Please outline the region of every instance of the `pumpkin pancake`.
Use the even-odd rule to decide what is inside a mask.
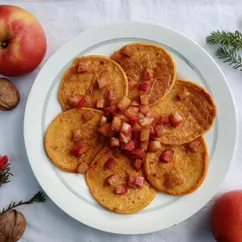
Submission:
[[[164,99],[163,99],[156,105],[151,108],[154,116],[160,117],[167,117],[167,115],[174,114],[179,116],[184,120],[181,124],[175,127],[169,124],[164,124],[165,132],[158,140],[165,144],[181,144],[190,142],[210,129],[213,124],[216,114],[216,106],[214,101],[210,94],[203,88],[197,84],[190,81],[177,80],[174,86]],[[171,115],[170,120],[171,122]]]
[[[99,125],[100,120],[103,113],[100,111],[88,108],[84,108],[80,109],[72,109],[65,112],[59,114],[52,122],[49,126],[45,138],[45,148],[49,157],[58,168],[65,171],[74,173],[77,172],[79,164],[83,162],[88,165],[92,162],[96,155],[106,144],[105,138],[96,131]],[[73,142],[73,132],[78,130],[80,134],[80,138],[78,142]],[[76,156],[72,154],[72,149],[77,146],[82,147],[80,154]],[[87,121],[83,120],[84,115],[88,113],[89,114],[91,113],[92,118]]]
[[[176,66],[174,61],[170,54],[166,50],[160,46],[144,43],[131,43],[123,47],[117,51],[112,54],[111,58],[119,63],[126,73],[128,77],[129,85],[129,92],[128,97],[133,100],[140,98],[141,104],[148,105],[157,103],[160,99],[164,97],[166,93],[170,90],[175,82],[176,72]]]
[[[189,144],[179,145],[175,145],[171,146],[162,144],[161,150],[155,153],[147,153],[145,159],[145,170],[147,178],[152,185],[159,191],[173,195],[183,195],[194,192],[202,183],[206,175],[208,166],[208,154],[206,144],[204,138],[200,137],[190,143],[194,145],[200,144],[195,152],[189,149]],[[160,157],[163,152],[168,150],[173,152],[173,161],[169,162],[164,162]]]
[[[89,55],[77,58],[74,60],[72,66],[64,73],[60,87],[59,92],[59,100],[64,110],[67,110],[73,108],[73,104],[70,102],[69,98],[74,95],[79,95],[84,97],[85,99],[83,106],[93,108],[97,108],[97,101],[103,100],[105,103],[107,100],[108,91],[113,89],[116,98],[115,101],[118,102],[123,96],[127,96],[128,92],[128,83],[126,75],[120,66],[109,58],[102,56]],[[104,104],[108,106],[108,103]]]
[[[132,188],[128,187],[127,193],[123,194],[116,194],[115,190],[117,185],[123,184],[127,184],[128,176],[140,176],[144,177],[144,172],[143,167],[140,171],[136,171],[132,166],[133,160],[121,153],[119,149],[104,148],[96,157],[93,162],[86,174],[86,180],[89,187],[92,193],[95,198],[101,205],[110,210],[119,213],[125,214],[129,214],[134,213],[144,208],[154,199],[156,194],[156,190],[145,179],[143,186],[139,188]],[[113,185],[107,185],[107,178],[114,174],[118,174],[121,178]],[[114,158],[116,165],[111,169],[107,169],[105,165],[108,159]]]

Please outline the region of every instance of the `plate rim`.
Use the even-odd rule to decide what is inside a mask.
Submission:
[[[63,211],[80,222],[97,229],[108,232],[122,234],[143,234],[157,231],[163,229],[168,228],[166,227],[162,228],[158,228],[146,230],[140,231],[135,230],[134,232],[123,229],[116,229],[115,231],[112,229],[105,229],[104,227],[96,226],[90,223],[90,221],[81,221],[77,217],[73,215],[73,212],[67,211],[60,204],[50,193],[48,189],[46,189],[46,184],[44,185],[42,179],[31,161],[31,156],[29,148],[29,141],[27,137],[29,137],[28,128],[28,123],[29,108],[31,97],[32,99],[34,89],[37,84],[40,77],[42,73],[45,68],[50,62],[54,56],[56,56],[61,49],[65,48],[78,38],[83,35],[90,35],[101,29],[106,29],[116,27],[119,25],[119,27],[127,27],[127,25],[132,25],[147,26],[145,27],[151,26],[162,29],[162,31],[171,31],[174,35],[179,35],[196,45],[196,47],[200,49],[213,63],[219,73],[223,78],[225,84],[228,90],[230,100],[232,101],[235,120],[235,127],[234,146],[231,151],[231,155],[230,160],[228,163],[226,171],[223,173],[223,177],[216,188],[212,193],[212,195],[205,199],[204,204],[200,206],[195,212],[193,212],[187,217],[180,219],[176,222],[167,227],[169,227],[181,222],[187,219],[200,210],[212,197],[216,193],[226,176],[230,166],[234,158],[235,152],[237,146],[238,136],[238,117],[235,103],[231,88],[225,76],[220,68],[213,58],[199,45],[194,41],[188,37],[173,29],[169,28],[159,25],[149,23],[141,22],[125,21],[127,22],[117,22],[103,25],[92,28],[85,31],[72,38],[59,48],[56,51],[48,60],[44,65],[38,74],[31,89],[29,93],[28,98],[25,109],[24,120],[24,137],[25,147],[28,159],[32,170],[37,180],[42,188],[55,204]],[[45,191],[48,190],[48,192]]]

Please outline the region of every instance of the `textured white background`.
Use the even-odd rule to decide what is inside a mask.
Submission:
[[[181,32],[196,41],[213,56],[214,50],[205,43],[205,38],[211,31],[219,29],[229,31],[242,30],[242,0],[186,0],[182,1],[176,0],[90,0],[62,1],[34,0],[22,1],[18,0],[12,1],[0,0],[0,4],[13,4],[24,8],[33,13],[43,25],[48,39],[48,51],[42,64],[32,74],[19,78],[11,78],[19,89],[21,96],[21,101],[17,108],[8,112],[0,112],[0,154],[8,154],[14,175],[10,183],[0,188],[0,207],[7,206],[10,201],[16,201],[29,198],[40,188],[30,168],[24,148],[23,131],[23,119],[25,106],[29,92],[35,78],[44,62],[64,43],[81,32],[91,27],[110,22],[130,20],[150,22],[170,27]],[[140,236],[113,235],[90,228],[74,220],[64,213],[50,200],[43,204],[38,204],[20,207],[19,210],[23,212],[26,217],[28,225],[26,232],[20,241],[27,242],[43,241],[48,242],[67,242],[71,241],[96,242],[100,241],[111,242],[125,241],[130,242],[177,242],[210,242],[214,241],[209,228],[209,215],[215,196],[201,211],[186,221],[167,230]],[[242,155],[241,138],[242,112],[241,108],[242,98],[242,73],[231,68],[217,60],[225,74],[232,88],[236,103],[239,121],[239,135],[238,146],[234,160],[226,178],[216,196],[223,192],[233,189],[238,189],[242,187]]]

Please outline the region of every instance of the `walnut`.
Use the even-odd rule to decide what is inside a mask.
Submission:
[[[18,212],[15,210],[10,210],[0,215],[0,241],[3,242],[14,242],[19,240],[22,236],[26,228],[26,221],[24,216],[22,213]]]
[[[20,100],[20,95],[18,90],[14,85],[12,82],[5,78],[0,78],[0,110],[10,110],[17,106]]]

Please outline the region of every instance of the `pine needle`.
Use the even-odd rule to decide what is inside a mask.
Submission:
[[[9,182],[10,182],[10,176],[14,176],[13,175],[10,171],[10,163],[9,163],[1,170],[0,171],[0,186],[3,184],[5,184]]]

